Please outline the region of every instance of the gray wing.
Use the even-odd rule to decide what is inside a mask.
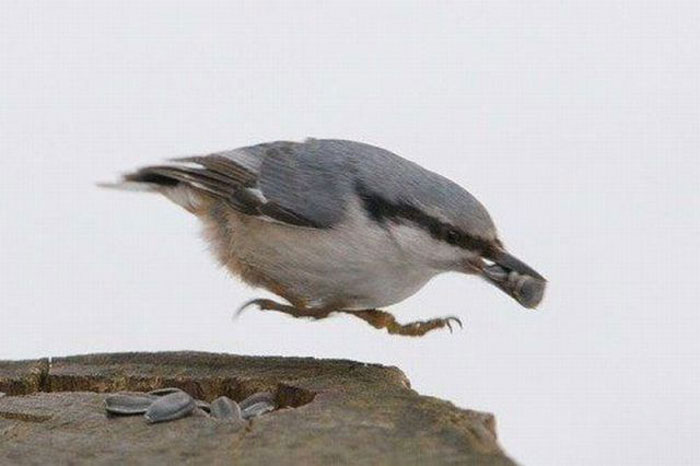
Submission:
[[[363,200],[369,214],[397,216],[409,219],[418,213],[424,219],[435,220],[455,227],[461,231],[485,240],[495,240],[497,236],[495,225],[487,211],[481,203],[465,189],[448,179],[424,168],[391,152],[371,145],[346,140],[321,140],[316,142],[324,159],[330,159],[334,165],[340,165],[340,161],[345,161],[344,172],[351,180],[343,180],[347,189],[354,190],[356,195]],[[394,212],[371,212],[372,208],[392,210]]]
[[[185,157],[172,160],[173,165],[150,166],[125,176],[125,181],[147,183],[168,187],[183,183],[200,192],[225,202],[238,211],[267,220],[291,225],[318,228],[329,228],[342,219],[349,192],[349,183],[343,167],[346,163],[340,159],[326,158],[316,150],[312,141],[301,143],[278,141],[208,155]]]
[[[459,227],[463,230],[485,239],[495,238],[495,228],[487,211],[471,194],[451,181],[381,148],[362,143],[343,140],[320,140],[310,139],[302,143],[282,141],[262,144],[204,156],[176,159],[178,164],[193,164],[197,167],[181,166],[148,167],[132,175],[134,181],[145,181],[149,177],[165,177],[186,183],[226,202],[241,212],[269,220],[293,225],[328,229],[343,219],[349,201],[354,198],[371,197],[389,205],[419,209],[423,213]]]

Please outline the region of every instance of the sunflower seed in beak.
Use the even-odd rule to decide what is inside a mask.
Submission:
[[[492,265],[483,268],[483,271],[486,276],[497,282],[501,282],[505,281],[508,277],[509,271],[498,265]]]
[[[524,306],[529,308],[533,308],[539,304],[542,300],[544,293],[546,282],[529,276],[521,276],[516,287],[513,291],[513,293],[517,300]]]

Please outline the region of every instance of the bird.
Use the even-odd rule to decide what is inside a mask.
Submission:
[[[104,187],[159,193],[202,220],[204,237],[218,262],[232,274],[252,286],[268,290],[286,302],[255,298],[239,308],[257,307],[261,311],[275,311],[299,318],[323,319],[334,313],[345,313],[360,318],[376,328],[397,335],[420,337],[435,329],[463,325],[458,317],[450,316],[402,324],[383,308],[401,302],[416,293],[435,276],[449,271],[480,277],[504,292],[525,308],[534,308],[542,301],[547,281],[539,273],[507,251],[487,210],[474,196],[453,181],[380,147],[350,140],[309,138],[303,141],[274,141],[215,153],[176,158],[124,174],[116,183],[106,183]]]

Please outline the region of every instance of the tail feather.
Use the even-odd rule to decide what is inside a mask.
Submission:
[[[207,199],[223,200],[241,212],[256,215],[260,214],[257,210],[264,201],[256,195],[256,191],[247,189],[255,187],[257,180],[256,174],[231,159],[217,154],[212,155],[188,157],[172,160],[173,164],[148,166],[124,175],[120,182],[111,184],[100,184],[101,187],[135,191],[158,192],[189,211],[194,212]]]
[[[298,225],[311,225],[309,221],[267,200],[258,187],[258,173],[241,163],[227,156],[219,154],[212,154],[207,156],[197,156],[174,159],[171,164],[148,166],[124,175],[120,183],[100,186],[121,189],[158,192],[189,211],[195,213],[210,200],[222,201],[232,208],[244,214],[261,217],[266,220]]]
[[[210,195],[224,200],[229,198],[232,193],[232,185],[224,178],[213,172],[203,169],[175,166],[164,166],[151,166],[143,168],[133,173],[124,176],[124,181],[131,182],[154,184],[157,186],[165,188],[172,188],[176,187],[182,183],[191,188],[202,191]]]
[[[160,193],[173,202],[190,212],[196,214],[208,199],[223,199],[226,195],[225,185],[222,181],[208,176],[204,173],[199,173],[194,169],[186,167],[162,166],[149,166],[124,175],[121,180],[115,183],[101,183],[97,186],[113,189],[132,191]]]
[[[229,183],[233,183],[247,187],[254,186],[257,182],[257,175],[241,165],[226,157],[217,154],[213,154],[208,156],[196,156],[173,159],[173,162],[184,163],[193,163],[204,167],[209,174],[216,174]]]

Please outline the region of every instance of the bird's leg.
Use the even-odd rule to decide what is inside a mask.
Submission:
[[[297,318],[308,317],[318,319],[327,318],[331,311],[321,310],[301,309],[290,305],[282,304],[272,300],[266,299],[254,299],[242,305],[236,313],[236,316],[240,315],[245,309],[251,306],[256,306],[263,311],[271,310],[283,313]]]
[[[424,321],[418,321],[406,324],[402,324],[398,323],[393,315],[385,311],[373,309],[374,310],[350,311],[340,311],[359,318],[365,321],[377,329],[385,328],[390,334],[419,337],[435,329],[446,327],[452,332],[453,329],[452,324],[457,324],[461,328],[463,327],[461,321],[455,317],[437,318]]]

